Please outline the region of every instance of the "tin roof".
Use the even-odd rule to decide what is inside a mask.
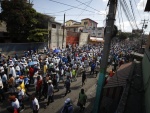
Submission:
[[[125,86],[127,81],[125,80],[127,80],[131,70],[132,63],[126,63],[128,64],[123,64],[117,71],[114,76],[110,78],[108,82],[104,87],[105,88],[116,87],[121,86]]]

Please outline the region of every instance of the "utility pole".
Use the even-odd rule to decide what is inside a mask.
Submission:
[[[49,19],[48,21],[48,33],[47,42],[47,46],[50,50],[50,42],[49,37],[50,39],[49,33],[50,35],[49,28]]]
[[[144,20],[146,19],[142,20],[143,22],[142,28],[141,41],[141,47],[142,49],[144,35],[144,29],[146,29],[147,28],[148,20]]]
[[[116,13],[117,4],[117,0],[109,0],[109,12],[107,16],[106,23],[106,33],[104,37],[105,37],[105,39],[103,51],[102,62],[100,68],[101,66],[100,71],[100,72],[97,85],[96,96],[94,105],[92,113],[100,113],[100,109],[101,99],[103,88],[105,80],[105,76],[107,67],[108,59],[110,48],[112,36],[113,32],[114,24]]]
[[[64,41],[64,37],[65,25],[65,15],[64,13],[64,17],[63,28],[63,34],[62,45],[62,49],[63,47]]]

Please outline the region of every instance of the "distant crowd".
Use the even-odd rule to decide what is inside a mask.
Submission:
[[[12,55],[7,57],[0,53],[0,75],[1,79],[0,84],[0,101],[2,102],[8,98],[5,94],[8,94],[9,102],[11,103],[11,107],[8,107],[7,110],[12,113],[19,113],[25,109],[24,104],[25,99],[32,99],[32,107],[33,113],[38,113],[40,108],[39,101],[43,97],[47,103],[46,107],[55,100],[54,95],[55,90],[59,91],[59,85],[60,81],[62,81],[66,90],[64,96],[71,92],[71,83],[77,81],[77,77],[81,75],[82,82],[81,86],[85,85],[85,81],[87,77],[87,73],[89,70],[89,76],[97,77],[100,69],[100,66],[103,54],[103,44],[98,44],[92,45],[88,44],[81,47],[77,46],[79,45],[73,46],[68,44],[67,48],[62,48],[64,49],[57,48],[53,50],[49,50],[44,46],[44,53],[40,54],[35,51],[25,51],[24,56],[20,57],[16,52],[13,57]],[[132,57],[130,52],[134,51],[133,42],[125,43],[127,42],[116,42],[112,43],[108,60],[108,66],[112,66],[112,70],[110,72],[108,77],[112,77],[119,66],[125,63],[130,62]],[[80,111],[84,111],[87,98],[86,94],[82,88],[79,95],[79,99],[77,105],[80,106]],[[61,111],[61,113],[73,113],[73,107],[71,103],[71,98],[67,98]],[[30,87],[34,85],[36,91],[32,94],[29,93]],[[106,77],[106,83],[109,81]]]

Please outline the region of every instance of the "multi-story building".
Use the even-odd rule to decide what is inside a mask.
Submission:
[[[96,37],[99,38],[104,38],[104,27],[99,27],[98,26],[97,31]]]
[[[82,22],[78,22],[73,20],[68,20],[67,22],[66,20],[65,27],[67,31],[78,32],[82,32],[84,27],[81,23]]]
[[[82,32],[89,33],[91,37],[102,38],[104,38],[104,27],[97,27],[97,25],[98,23],[93,20],[89,18],[84,18],[86,19],[82,19],[81,22],[78,22],[74,20],[70,20],[66,21],[65,26],[65,27],[67,31],[78,32]]]

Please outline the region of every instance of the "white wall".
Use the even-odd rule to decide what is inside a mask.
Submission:
[[[51,42],[50,46],[53,50],[54,49],[58,47],[62,48],[63,32],[63,29],[56,29],[52,28],[51,31]],[[64,36],[64,40],[63,47],[66,47],[66,31],[65,29]]]
[[[79,46],[82,46],[88,43],[89,33],[81,33],[79,39]]]

